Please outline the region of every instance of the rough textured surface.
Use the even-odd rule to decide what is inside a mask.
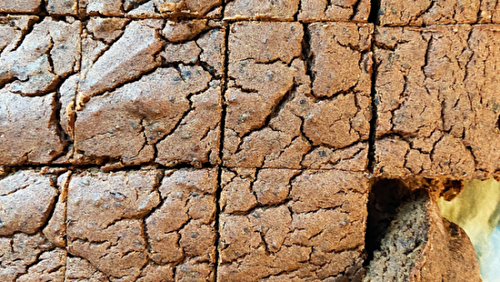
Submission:
[[[372,0],[300,0],[301,5],[300,10],[298,15],[298,19],[304,21],[319,21],[330,20],[339,21],[362,22],[367,22],[370,12]]]
[[[369,50],[371,42],[371,26],[345,23],[311,24],[304,32],[302,24],[296,23],[261,22],[244,22],[231,25],[229,40],[229,87],[225,94],[227,107],[223,159],[226,167],[323,168],[334,168],[359,171],[366,169],[371,101],[370,96],[371,57]],[[302,45],[303,40],[310,36],[310,44]]]
[[[155,161],[166,166],[187,163],[198,167],[205,163],[218,164],[218,158],[222,104],[221,89],[221,79],[223,75],[224,31],[218,24],[197,21],[172,24],[157,20],[133,21],[127,24],[127,19],[90,19],[83,42],[82,71],[77,88],[75,135],[76,163],[116,163],[120,166],[138,164]],[[166,38],[176,43],[167,42]]]
[[[74,16],[78,15],[78,0],[46,0],[47,6],[46,4],[46,9],[49,14],[54,15],[67,15]]]
[[[154,170],[107,173],[87,171],[72,177],[68,190],[67,226],[69,252],[79,259],[74,259],[68,267],[67,277],[76,281],[80,279],[107,279],[114,281],[180,281],[191,279],[198,281],[213,281],[215,257],[215,193],[217,185],[217,169],[205,169],[201,170],[179,170],[163,172]]]
[[[367,276],[362,280],[366,282],[373,281],[465,281],[481,281],[479,274],[479,268],[472,244],[463,230],[458,226],[442,218],[436,203],[426,195],[411,200],[400,207],[386,234],[382,240],[380,247],[374,254],[374,258],[368,267]]]
[[[57,118],[58,100],[59,96],[55,93],[61,85],[63,80],[79,70],[80,54],[80,41],[81,23],[77,21],[70,23],[55,20],[48,17],[37,23],[37,17],[27,16],[6,16],[0,18],[0,143],[0,164],[7,165],[21,165],[26,163],[39,164],[49,164],[66,151],[66,138],[60,126]]]
[[[396,26],[405,26],[409,25],[416,26],[440,24],[456,24],[489,23],[500,23],[500,6],[498,0],[419,0],[415,1],[411,0],[381,0],[381,6],[378,14],[381,25]]]
[[[62,171],[55,174],[36,171],[25,170],[15,172],[0,178],[0,255],[1,259],[0,270],[0,280],[5,282],[48,281],[64,282],[64,277],[66,261],[66,252],[64,246],[65,229],[59,223],[65,224],[65,217],[58,211],[65,210],[65,201],[64,197],[69,173],[65,173],[57,177]]]
[[[224,15],[225,19],[237,20],[244,19],[269,19],[289,21],[298,20],[309,22],[330,20],[335,21],[344,21],[367,22],[370,11],[370,0],[292,0],[277,1],[269,0],[231,0],[227,2]]]
[[[500,101],[496,91],[500,86],[497,73],[497,66],[500,60],[500,37],[496,26],[461,26],[440,26],[425,28],[377,28],[376,33],[376,48],[374,52],[378,68],[376,73],[377,133],[375,175],[383,177],[406,177],[418,175],[433,178],[441,175],[455,179],[486,178],[497,175],[500,167],[500,150],[497,145],[500,141],[500,130],[498,124],[500,113]]]
[[[104,16],[125,16],[133,18],[174,18],[178,17],[197,18],[208,18],[212,19],[221,18],[222,0],[132,0],[79,0],[79,12],[81,15]],[[68,2],[77,0],[48,0],[57,2],[61,6],[65,1],[65,5],[69,5]]]
[[[363,264],[364,236],[366,217],[366,203],[368,195],[368,179],[361,173],[332,170],[324,171],[273,169],[240,169],[223,169],[221,183],[222,189],[220,203],[220,227],[218,280],[224,281],[359,281],[364,274]]]
[[[42,0],[0,0],[0,12],[3,13],[37,13],[40,9],[40,5],[41,7]]]

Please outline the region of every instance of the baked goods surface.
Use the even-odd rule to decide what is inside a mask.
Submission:
[[[442,218],[434,203],[437,197],[453,198],[461,191],[463,180],[497,177],[500,170],[500,102],[496,72],[500,63],[498,27],[500,8],[495,1],[291,0],[0,0],[0,237],[0,281],[339,281],[480,281],[473,249],[464,231]],[[386,183],[384,193],[398,191],[398,202],[374,201],[378,183]],[[369,224],[372,207],[387,211],[378,229]],[[382,232],[373,246],[369,237],[375,229]],[[416,191],[425,191],[421,197],[406,197]],[[437,247],[447,251],[435,253]]]

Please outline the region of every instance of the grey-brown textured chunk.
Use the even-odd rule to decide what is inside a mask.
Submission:
[[[68,126],[67,132],[74,132],[75,147],[77,154],[74,162],[79,163],[117,163],[121,166],[155,162],[168,166],[185,163],[199,167],[206,163],[217,164],[219,160],[220,124],[222,108],[221,81],[223,75],[224,31],[219,25],[206,26],[187,37],[173,35],[175,43],[166,41],[161,35],[170,33],[162,20],[132,21],[126,25],[125,32],[121,35],[121,29],[127,20],[94,18],[90,20],[87,29],[87,36],[83,42],[82,78],[77,82],[78,94],[75,127]],[[129,45],[134,46],[143,37],[139,30],[146,30],[156,46],[155,52],[150,52],[148,44],[136,47],[138,55],[144,52],[144,56],[135,55],[125,56],[120,55]],[[101,72],[101,68],[110,69],[109,64],[113,64],[129,77],[119,76],[114,72]],[[180,22],[179,25],[190,25],[190,22]],[[70,118],[67,118],[63,124],[63,129]],[[127,34],[128,30],[136,30],[134,33]],[[100,77],[98,82],[91,77]],[[145,57],[152,64],[146,64]],[[192,33],[189,29],[181,32]],[[70,86],[68,93],[74,92]],[[72,103],[68,98],[68,106]],[[93,81],[97,83],[90,87]],[[110,88],[112,84],[117,88]]]
[[[500,6],[497,0],[420,0],[416,1],[410,0],[382,0],[379,12],[379,18],[381,25],[392,26],[405,26],[409,25],[416,26],[442,24],[461,24],[484,23],[500,23]]]
[[[227,107],[223,161],[227,167],[310,168],[332,168],[361,171],[366,168],[370,118],[371,59],[370,50],[372,26],[345,23],[311,24],[306,32],[300,23],[259,22],[243,22],[232,24],[229,39],[229,87],[225,95]],[[305,31],[310,38],[307,50],[302,50]]]
[[[188,281],[192,279],[196,281],[214,281],[215,247],[216,234],[215,227],[215,220],[216,206],[215,193],[217,189],[217,169],[203,169],[199,170],[186,170],[166,171],[165,176],[159,190],[163,202],[145,221],[150,249],[150,257],[153,262],[163,265],[170,265],[175,273],[175,281]]]
[[[368,179],[361,173],[346,172],[335,170],[322,171],[277,169],[239,169],[223,169],[221,183],[222,189],[220,203],[221,209],[220,222],[219,257],[218,278],[223,281],[319,281],[325,279],[337,279],[341,281],[353,281],[362,277],[364,273],[363,267],[364,233],[367,213]]]
[[[265,0],[231,0],[226,4],[225,15],[225,19],[237,20],[246,19],[271,19],[285,21],[292,21],[296,19],[307,22],[326,21],[338,21],[367,22],[370,11],[370,0],[285,0],[281,1]]]
[[[0,12],[3,13],[36,13],[40,11],[40,7],[42,3],[42,0],[0,0]]]
[[[403,177],[413,175],[421,175],[427,177],[437,177],[443,175],[457,179],[488,178],[497,174],[500,167],[500,150],[497,145],[500,140],[500,131],[498,124],[500,113],[500,102],[496,90],[499,86],[496,69],[500,62],[498,27],[493,26],[439,26],[415,29],[405,28],[378,28],[376,32],[376,42],[375,57],[378,66],[376,83],[377,121],[376,161],[375,174],[385,177]]]
[[[418,197],[414,195],[411,200],[402,204],[397,210],[393,220],[389,224],[381,239],[380,246],[374,252],[373,259],[367,268],[367,274],[363,282],[390,281],[440,281],[475,282],[482,281],[479,272],[479,267],[473,245],[463,229],[442,217],[437,204],[428,193]]]
[[[55,224],[47,223],[58,221],[65,225],[65,215],[56,211],[56,204],[63,210],[65,204],[63,198],[64,188],[68,181],[69,171],[57,177],[64,169],[54,174],[47,172],[27,170],[20,170],[3,176],[0,180],[0,253],[1,260],[0,275],[0,281],[10,282],[45,281],[64,281],[64,276],[66,261],[66,250],[59,247],[64,247],[65,228],[61,226],[57,227]],[[54,232],[45,232],[50,224]],[[57,239],[52,234],[61,234],[61,240]]]

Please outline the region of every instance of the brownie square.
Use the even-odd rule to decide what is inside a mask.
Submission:
[[[205,164],[218,164],[221,113],[222,109],[221,80],[223,75],[224,29],[220,24],[205,20],[182,21],[177,23],[152,20],[131,21],[118,18],[91,18],[87,24],[83,40],[82,71],[76,88],[67,88],[77,92],[75,134],[76,163],[115,163],[120,166],[154,162],[167,166],[188,164],[199,167]]]
[[[230,25],[229,46],[228,88],[225,94],[226,112],[223,159],[225,167],[307,168],[322,169],[336,168],[348,170],[361,171],[366,168],[367,158],[371,100],[370,96],[372,64],[370,50],[372,26],[363,24],[341,23],[314,23],[305,28],[299,23],[277,22],[241,22]]]
[[[363,277],[364,245],[365,230],[367,213],[366,206],[368,195],[368,180],[362,172],[348,172],[336,170],[322,170],[258,169],[238,168],[223,170],[221,180],[222,193],[219,203],[221,211],[219,230],[219,255],[218,278],[222,281],[321,281],[328,279],[335,281],[357,281]]]
[[[46,17],[42,20],[34,16],[1,16],[0,21],[0,141],[0,165],[44,164],[53,162],[66,151],[67,139],[63,128],[64,120],[58,121],[59,96],[58,92],[66,79],[79,71],[80,57],[80,46],[81,22],[75,21],[67,22]]]
[[[42,1],[43,0],[0,0],[0,13],[24,13],[33,14],[39,12],[41,7]]]
[[[224,18],[228,20],[246,20],[250,19],[254,20],[263,19],[268,20],[270,19],[282,21],[291,21],[298,20],[307,22],[322,21],[338,21],[367,22],[370,11],[370,0],[350,0],[346,1],[340,0],[335,1],[321,0],[286,0],[282,1],[264,0],[234,0],[228,2],[226,5]]]
[[[2,260],[2,266],[0,270],[0,280],[5,282],[24,281],[64,281],[64,277],[67,254],[65,248],[66,244],[65,235],[66,189],[70,172],[54,169],[51,171],[20,170],[0,177],[0,216],[2,223],[0,227],[0,256]]]
[[[192,278],[198,281],[214,281],[215,245],[215,216],[216,208],[215,193],[217,189],[217,168],[211,169],[192,170],[188,169],[160,171],[161,170],[122,171],[114,173],[104,173],[96,171],[84,171],[72,177],[68,189],[67,227],[68,241],[68,250],[76,259],[68,267],[68,276],[72,279],[89,279],[96,275],[91,269],[98,269],[97,275],[107,277],[111,280],[130,281],[175,281],[184,281]]]
[[[496,0],[466,0],[464,1],[458,0],[382,0],[379,12],[378,12],[380,24],[384,26],[415,26],[445,24],[461,24],[484,23],[500,23],[500,7]]]
[[[497,26],[477,25],[473,27],[466,25],[438,26],[424,28],[377,28],[374,54],[377,65],[376,74],[377,132],[375,174],[384,178],[415,176],[435,177],[444,176],[457,179],[487,178],[497,175],[500,167],[500,131],[498,123],[500,114],[500,98],[497,92],[500,86],[497,67],[500,61],[500,34]]]

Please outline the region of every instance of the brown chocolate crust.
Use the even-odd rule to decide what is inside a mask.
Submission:
[[[344,23],[310,24],[305,31],[300,23],[267,22],[243,22],[230,25],[229,46],[228,89],[225,94],[226,108],[223,160],[225,167],[309,168],[328,169],[334,168],[358,171],[366,169],[371,101],[370,94],[371,62],[370,58],[371,25]],[[287,42],[287,49],[281,48],[280,42]]]
[[[495,67],[500,54],[496,50],[500,39],[496,26],[480,25],[476,26],[458,25],[456,26],[437,26],[425,28],[390,28],[382,27],[376,29],[374,56],[377,64],[376,85],[377,120],[376,129],[375,155],[376,161],[374,175],[387,178],[400,177],[424,176],[431,178],[443,176],[454,179],[484,179],[496,176],[500,167],[500,151],[496,145],[500,140],[500,131],[498,124],[500,114],[498,98],[496,94],[496,72]]]
[[[223,169],[222,180],[220,227],[218,279],[222,281],[315,281],[326,279],[347,279],[355,281],[363,277],[364,235],[366,212],[365,208],[368,195],[368,179],[361,173],[334,170],[324,171],[276,169]]]
[[[420,0],[416,1],[402,0],[381,0],[381,6],[378,14],[381,26],[417,26],[428,25],[475,24],[500,23],[500,8],[497,0],[467,0],[463,1],[453,0]]]

